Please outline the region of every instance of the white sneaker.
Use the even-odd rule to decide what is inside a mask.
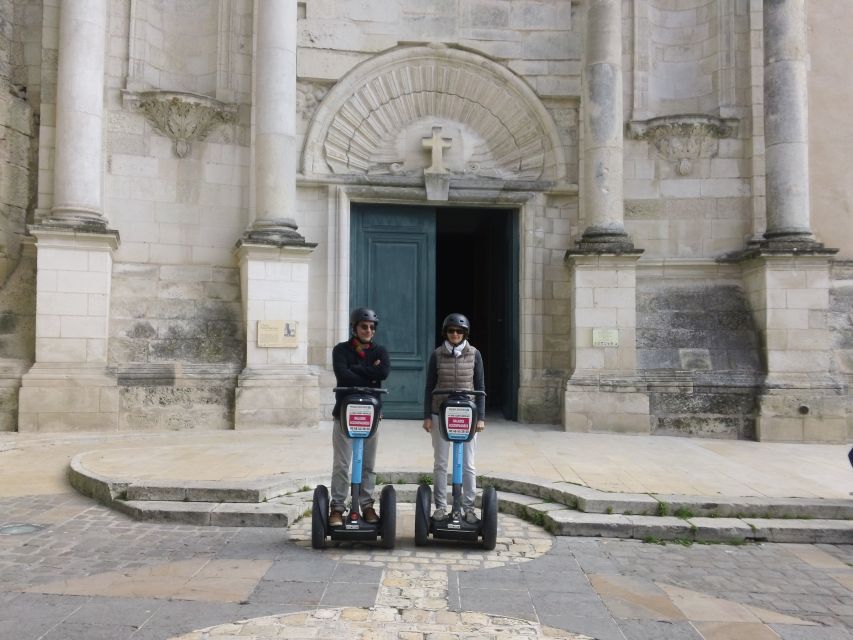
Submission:
[[[432,515],[432,519],[438,521],[443,520],[447,518],[447,514],[446,509],[440,508],[435,511]]]
[[[465,514],[465,521],[470,524],[475,524],[479,522],[479,520],[476,515],[475,511],[472,509],[468,509]]]

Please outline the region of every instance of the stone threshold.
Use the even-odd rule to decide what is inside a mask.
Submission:
[[[485,475],[478,478],[479,487],[491,485],[498,489],[499,510],[537,524],[555,535],[624,538],[652,541],[707,542],[711,543],[778,542],[853,544],[853,502],[797,498],[721,497],[608,493],[569,483],[541,481],[534,478],[505,475]],[[104,477],[84,469],[79,455],[71,460],[68,477],[74,489],[140,521],[184,523],[201,526],[289,527],[310,512],[314,485],[329,482],[328,475],[286,474],[231,483],[227,488],[216,482],[161,483]],[[377,485],[395,484],[398,502],[414,502],[419,481],[426,475],[413,472],[378,473]]]

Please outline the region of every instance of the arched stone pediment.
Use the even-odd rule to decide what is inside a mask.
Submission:
[[[451,175],[524,180],[558,180],[565,165],[557,131],[550,116],[530,87],[505,67],[474,53],[440,45],[400,47],[360,64],[332,88],[315,113],[307,133],[302,165],[305,174],[421,175],[435,167],[434,158],[422,141],[433,136],[433,129],[440,126],[440,135],[450,143],[442,152],[442,169]]]

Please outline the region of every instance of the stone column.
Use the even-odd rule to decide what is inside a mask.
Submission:
[[[277,0],[259,0],[258,5],[255,71],[254,171],[255,185],[255,221],[247,233],[248,241],[275,242],[303,239],[296,230],[295,215],[296,168],[298,155],[296,136],[296,63],[297,19],[295,3]]]
[[[107,0],[76,0],[61,2],[60,15],[55,135],[54,183],[53,204],[50,214],[50,222],[83,229],[105,230],[106,224],[102,204],[102,175],[103,171],[102,140],[104,100],[105,38]]]
[[[36,245],[36,308],[35,363],[23,377],[19,397],[19,431],[117,430],[119,397],[116,378],[107,366],[112,260],[119,241],[118,233],[108,228],[102,205],[104,81],[107,0],[73,0],[60,3],[53,205],[49,214],[27,228]]]
[[[236,393],[235,429],[313,425],[319,420],[319,379],[307,364],[308,334],[309,259],[316,244],[306,242],[295,224],[297,147],[296,140],[296,69],[297,11],[295,3],[278,0],[259,0],[256,35],[254,148],[255,220],[239,242],[237,252],[240,263],[244,318],[247,336],[246,367],[239,377]]]
[[[806,19],[805,0],[763,0],[764,92],[766,162],[767,222],[764,239],[744,253],[743,267],[744,283],[757,326],[762,334],[767,374],[757,399],[756,436],[761,441],[844,441],[847,435],[844,385],[835,380],[831,368],[831,334],[828,326],[830,260],[836,249],[826,248],[814,238],[810,226],[808,140]]]
[[[633,249],[633,245],[624,228],[623,167],[623,153],[624,137],[622,87],[622,0],[591,0],[588,5],[586,43],[582,93],[583,123],[583,178],[581,194],[583,210],[588,224],[578,245],[579,250],[598,250],[615,253]]]
[[[635,249],[624,227],[623,173],[622,38],[622,0],[591,0],[588,4],[585,58],[582,95],[583,133],[581,206],[588,224],[575,248],[567,251],[566,260],[572,282],[572,373],[564,389],[562,415],[563,426],[568,431],[649,432],[649,398],[636,384],[636,263],[643,250]]]
[[[808,137],[806,17],[805,0],[765,0],[763,5],[764,45],[764,95],[765,121],[767,226],[764,237],[776,247],[806,248],[815,244],[810,225]]]

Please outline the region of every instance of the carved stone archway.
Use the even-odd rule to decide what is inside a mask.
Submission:
[[[443,152],[443,171],[459,177],[539,181],[561,181],[565,175],[565,158],[553,120],[529,86],[511,71],[481,55],[441,45],[399,47],[360,64],[332,88],[316,111],[307,132],[302,162],[303,174],[317,176],[332,174],[375,176],[421,176],[434,170],[435,157],[422,143],[438,129],[448,142]]]

